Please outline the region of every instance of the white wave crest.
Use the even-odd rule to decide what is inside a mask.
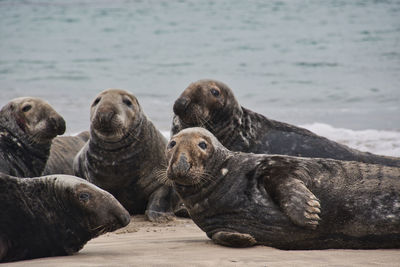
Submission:
[[[329,139],[356,149],[363,151],[367,151],[376,154],[399,157],[400,155],[400,131],[391,131],[370,129],[362,130],[353,130],[342,128],[336,128],[330,125],[322,123],[313,123],[311,124],[300,125],[300,126]]]

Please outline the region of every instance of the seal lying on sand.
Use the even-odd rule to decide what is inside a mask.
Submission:
[[[65,174],[74,175],[73,166],[73,161],[76,155],[81,149],[89,139],[89,131],[85,131],[73,136],[61,136],[54,138],[51,146],[50,153],[49,157],[42,175],[59,174]]]
[[[165,148],[167,141],[146,116],[136,98],[131,94],[122,90],[110,89],[104,91],[97,96],[91,107],[90,140],[77,155],[74,161],[74,169],[75,175],[86,179],[113,194],[131,214],[146,214],[150,221],[166,221],[171,219],[173,215],[173,202],[178,200],[177,194],[173,194],[172,187],[162,184],[158,177],[166,174],[161,171],[166,168]]]
[[[129,214],[111,194],[84,180],[73,176],[65,175],[57,175],[32,178],[18,178],[0,173],[0,262],[4,262],[51,256],[67,255],[78,251],[91,239],[109,231],[113,231],[127,225],[130,220]]]
[[[228,246],[242,247],[260,244],[285,249],[370,248],[400,248],[400,168],[356,162],[317,158],[307,158],[234,152],[228,150],[209,132],[203,128],[188,128],[172,137],[167,147],[167,158],[169,162],[167,175],[188,209],[192,219],[215,243]]]
[[[0,172],[20,177],[27,177],[40,176],[45,167],[46,162],[48,159],[52,139],[58,135],[63,134],[65,130],[65,121],[48,103],[38,98],[26,97],[13,99],[0,110]]]
[[[259,114],[240,106],[231,89],[221,82],[212,80],[200,80],[189,85],[176,101],[173,108],[175,115],[173,122],[171,136],[184,128],[195,127],[204,127],[214,134],[223,145],[232,151],[251,152],[259,154],[278,154],[307,157],[331,158],[341,160],[350,160],[400,167],[400,158],[381,156],[356,150],[319,136],[305,129],[277,121],[271,120]]]

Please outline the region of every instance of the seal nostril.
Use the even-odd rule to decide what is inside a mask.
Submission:
[[[63,118],[51,117],[49,120],[52,128],[53,128],[58,135],[60,135],[64,133],[66,129],[66,124],[64,119]]]
[[[64,119],[62,117],[59,121],[59,129],[58,134],[60,135],[64,134],[64,133],[66,129],[66,123]]]
[[[182,154],[179,159],[179,160],[176,165],[175,170],[180,173],[187,173],[190,169],[191,167],[185,155],[186,154]]]
[[[190,99],[186,97],[179,97],[175,102],[173,108],[174,113],[177,115],[182,115],[184,111],[185,112],[187,108],[190,103]]]

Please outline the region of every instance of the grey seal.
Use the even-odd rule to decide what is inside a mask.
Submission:
[[[159,176],[165,175],[166,160],[164,151],[167,141],[148,118],[143,111],[136,97],[127,91],[115,89],[109,89],[102,92],[96,97],[91,106],[90,116],[91,120],[90,129],[90,139],[74,159],[74,171],[75,175],[82,177],[113,194],[131,214],[146,214],[150,221],[167,221],[173,218],[174,203],[178,198],[171,187],[160,182]]]
[[[57,175],[32,178],[18,178],[0,173],[0,262],[14,261],[42,257],[67,255],[77,252],[85,245],[87,241],[106,232],[113,231],[128,224],[131,216],[111,194],[80,178],[66,175]]]
[[[65,121],[47,102],[41,99],[32,97],[20,97],[12,100],[0,109],[0,172],[20,177],[29,177],[40,176],[44,169],[49,156],[52,139],[65,132]]]
[[[88,131],[84,131],[76,135],[68,136],[59,136],[53,139],[51,146],[49,157],[42,175],[59,174],[63,174],[74,175],[73,166],[73,162],[75,157],[89,139],[90,135]]]
[[[260,154],[277,154],[308,157],[330,158],[341,160],[350,160],[400,167],[400,158],[376,155],[371,153],[359,151],[320,136],[303,128],[270,119],[262,115],[241,106],[228,86],[220,81],[210,80],[200,80],[189,85],[175,102],[173,108],[175,114],[171,131],[172,135],[185,128],[192,127],[204,127],[214,134],[224,146],[233,151],[250,152]]]
[[[187,128],[172,137],[167,147],[168,169],[166,174],[186,206],[193,220],[215,243],[228,246],[241,247],[256,245],[265,245],[283,249],[317,249],[340,248],[362,249],[377,248],[400,248],[400,168],[350,161],[342,161],[319,158],[307,158],[279,155],[272,155],[235,152],[226,149],[210,132],[203,128]]]

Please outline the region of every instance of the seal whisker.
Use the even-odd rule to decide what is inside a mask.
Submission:
[[[199,184],[202,182],[210,182],[215,183],[215,178],[211,173],[204,171],[192,171],[191,173],[194,177],[196,179],[192,179],[192,183],[195,184]]]
[[[201,127],[209,129],[210,131],[214,131],[215,129],[215,128],[210,122],[210,118],[206,119],[207,118],[200,118],[201,121],[202,119],[202,124],[203,126]],[[208,127],[203,127],[204,125]]]
[[[167,173],[167,167],[163,168],[161,168],[154,171],[154,178],[160,182],[161,183],[167,185],[172,185],[173,182],[169,179],[168,180]]]
[[[90,229],[90,231],[96,231],[102,228],[103,227],[105,227],[105,225],[100,225],[100,226]]]
[[[197,111],[198,110],[194,109],[192,115],[192,121],[196,121],[194,122],[197,124],[201,127],[203,127],[203,125],[201,121],[199,115],[198,117]]]

